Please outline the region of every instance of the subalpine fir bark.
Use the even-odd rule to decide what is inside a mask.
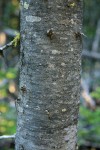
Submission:
[[[76,150],[76,139],[77,125],[79,104],[80,90],[80,81],[81,59],[81,33],[80,35],[82,24],[82,0],[21,0],[21,16],[20,20],[21,28],[20,30],[21,34],[21,42],[20,59],[21,63],[20,72],[20,76],[19,95],[17,101],[17,122],[16,145],[16,150]]]

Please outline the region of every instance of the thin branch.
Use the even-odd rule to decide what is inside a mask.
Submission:
[[[0,139],[14,139],[15,138],[15,134],[13,135],[6,135],[0,136]]]
[[[99,143],[97,144],[93,142],[94,143],[87,141],[86,141],[81,145],[86,146],[88,146],[96,148],[100,148],[100,144]]]
[[[11,46],[12,46],[16,47],[18,43],[20,40],[20,33],[16,34],[16,35],[13,40],[9,43],[0,48],[0,51],[2,51],[6,49]]]
[[[92,51],[97,52],[99,47],[100,35],[100,21],[99,19],[97,26],[96,33],[92,46]]]
[[[3,30],[5,34],[6,33],[8,36],[15,37],[17,32],[18,34],[19,32],[20,31],[9,28],[7,28]]]
[[[91,52],[87,50],[83,50],[82,55],[83,57],[87,57],[93,59],[100,60],[100,53],[96,52]]]
[[[100,60],[100,53],[97,52],[99,47],[100,35],[100,21],[99,19],[97,26],[96,33],[92,46],[92,50],[91,51],[85,50],[83,50],[82,55],[83,57],[87,57],[91,59],[93,59]]]
[[[1,47],[0,46],[0,51],[2,51],[8,48],[9,47],[13,46],[13,41],[12,41],[7,44]]]

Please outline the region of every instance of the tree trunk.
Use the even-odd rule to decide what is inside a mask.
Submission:
[[[27,1],[21,0],[21,40],[20,61],[21,59],[20,75],[19,96],[17,100],[17,114],[18,112],[17,121],[16,146],[16,150],[76,150],[76,140],[77,124],[79,104],[80,92],[80,81],[81,59],[81,39],[82,13],[82,0],[66,1],[68,0],[25,0]]]

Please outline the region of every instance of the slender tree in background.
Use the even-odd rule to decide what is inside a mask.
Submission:
[[[19,96],[17,100],[17,122],[16,145],[16,150],[76,150],[76,139],[77,125],[79,104],[80,90],[81,49],[82,49],[81,42],[81,33],[80,35],[82,24],[82,0],[25,0],[21,0],[21,16],[20,20],[21,27],[20,31],[21,33],[21,39],[20,62],[21,63],[20,70],[20,75]]]

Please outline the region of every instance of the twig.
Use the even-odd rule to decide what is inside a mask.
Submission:
[[[6,135],[0,136],[0,139],[14,139],[15,138],[15,134],[13,135]]]
[[[96,144],[94,141],[94,143],[87,141],[86,141],[82,144],[80,145],[84,146],[88,146],[96,148],[100,148],[100,144]]]
[[[15,37],[17,32],[18,34],[19,32],[20,31],[9,28],[6,28],[5,30],[4,28],[4,34],[5,32],[8,36],[13,37]]]
[[[0,51],[2,51],[6,49],[11,46],[13,46],[13,41],[12,41],[7,44],[1,47],[0,46]]]
[[[100,53],[96,52],[91,52],[87,50],[83,50],[82,55],[83,57],[87,57],[93,59],[100,60]]]
[[[92,46],[92,51],[97,52],[99,47],[100,35],[100,20],[99,20],[97,25],[96,34],[94,38],[94,40]]]

